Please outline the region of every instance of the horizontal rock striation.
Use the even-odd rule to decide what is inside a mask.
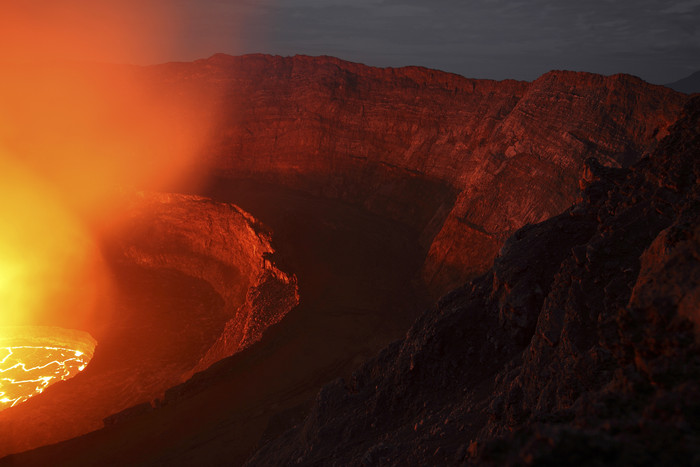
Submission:
[[[212,89],[207,95],[217,95],[218,122],[204,157],[217,173],[231,179],[249,178],[277,183],[320,196],[343,199],[420,230],[427,253],[423,276],[438,296],[488,268],[505,238],[526,223],[541,221],[564,210],[575,200],[577,180],[586,158],[595,157],[605,165],[626,166],[654,148],[674,121],[687,97],[662,86],[654,86],[628,75],[609,76],[559,71],[549,72],[533,82],[475,80],[433,70],[414,67],[379,69],[326,57],[248,55],[240,57],[216,55],[206,60],[165,65],[148,70],[156,79],[166,80],[186,89]]]
[[[388,347],[346,381],[340,379],[324,387],[305,421],[261,449],[246,465],[594,465],[695,465],[700,457],[700,334],[698,330],[700,302],[700,99],[695,98],[652,156],[624,169],[606,167],[595,160],[587,160],[579,202],[556,217],[520,229],[506,241],[490,271],[450,293],[416,322],[405,338]]]

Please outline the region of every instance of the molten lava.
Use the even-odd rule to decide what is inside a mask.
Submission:
[[[70,379],[86,368],[94,353],[96,342],[89,334],[81,331],[45,326],[0,327],[0,411],[23,402],[35,395],[41,393],[49,386],[59,381]]]

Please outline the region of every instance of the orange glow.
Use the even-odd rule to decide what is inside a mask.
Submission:
[[[0,217],[0,326],[56,326],[102,332],[108,310],[109,274],[100,254],[95,231],[119,224],[118,208],[112,195],[121,187],[177,191],[179,184],[196,182],[204,165],[198,162],[198,151],[210,125],[212,96],[194,97],[158,75],[158,69],[105,63],[142,63],[165,53],[178,30],[178,20],[167,0],[69,0],[54,2],[30,0],[3,5],[0,25]],[[77,357],[71,347],[18,343],[16,347],[0,347],[0,361],[16,369],[49,368],[54,376],[27,376],[37,391],[86,364],[87,350]],[[43,351],[48,364],[55,360],[68,362],[45,365],[37,361],[18,363],[17,359],[34,357]],[[1,397],[15,404],[29,396],[6,395]],[[12,376],[16,381],[26,376]]]
[[[180,19],[170,0],[63,0],[59,2],[48,2],[41,0],[24,0],[3,5],[3,13],[0,17],[0,43],[5,57],[18,61],[47,61],[82,60],[109,63],[152,63],[167,52],[179,30]]]
[[[0,328],[0,411],[25,401],[31,397],[41,393],[48,387],[56,382],[68,379],[83,371],[92,358],[96,342],[88,333],[53,327],[23,327],[9,328]]]
[[[116,186],[128,185],[155,190],[174,190],[180,182],[196,179],[203,164],[197,164],[198,149],[207,133],[209,114],[205,98],[195,103],[180,95],[177,88],[155,81],[141,68],[103,65],[22,64],[0,75],[0,146],[4,151],[3,158],[12,160],[53,187],[56,197],[83,216],[92,219],[104,216],[105,204]]]
[[[167,78],[158,77],[158,70],[118,64],[141,63],[165,54],[175,40],[179,29],[178,9],[166,0],[71,0],[48,2],[30,1],[7,4],[0,16],[0,144],[0,158],[12,160],[53,188],[53,196],[89,222],[111,217],[111,194],[116,186],[126,185],[155,190],[175,190],[180,183],[196,180],[202,168],[198,151],[210,125],[212,99],[199,95],[194,98]]]
[[[66,325],[84,329],[96,325],[88,317],[104,311],[96,304],[106,291],[107,275],[93,237],[95,229],[119,224],[113,192],[123,186],[154,190],[177,190],[178,183],[196,181],[203,164],[197,162],[198,150],[210,123],[207,99],[192,100],[163,80],[153,78],[155,71],[133,66],[107,65],[103,63],[142,61],[146,56],[164,52],[177,30],[177,19],[165,0],[128,0],[39,2],[31,0],[4,5],[0,21],[0,168],[0,312],[0,325],[34,324]]]
[[[106,274],[99,252],[88,230],[76,215],[59,202],[50,187],[6,158],[0,158],[0,213],[4,220],[0,226],[0,294],[1,326],[11,326],[32,324],[57,325],[78,328],[88,326],[92,315],[100,305],[100,296],[107,291]]]

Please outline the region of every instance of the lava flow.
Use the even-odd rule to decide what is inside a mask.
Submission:
[[[89,334],[81,331],[45,326],[22,326],[14,327],[0,328],[0,411],[21,403],[35,395],[42,393],[49,386],[59,381],[70,379],[86,368],[93,355],[96,342]]]

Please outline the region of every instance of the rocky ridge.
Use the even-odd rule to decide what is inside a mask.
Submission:
[[[506,241],[490,271],[443,297],[437,306],[422,316],[403,339],[391,345],[347,380],[338,380],[322,388],[307,420],[262,448],[246,465],[534,465],[695,465],[700,458],[700,361],[698,329],[700,304],[700,99],[695,98],[653,155],[625,169],[607,167],[592,159],[587,160],[579,202],[561,214],[541,223],[523,227]]]

